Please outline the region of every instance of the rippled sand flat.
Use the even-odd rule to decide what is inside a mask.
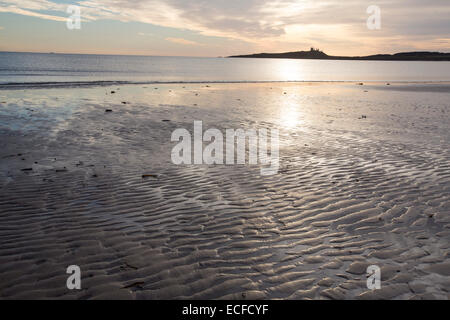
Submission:
[[[135,299],[449,299],[450,293],[450,84],[421,84],[289,83],[265,83],[261,84],[188,84],[0,91],[0,298]],[[280,170],[278,175],[262,176],[258,165],[173,165],[170,159],[172,131],[177,128],[192,130],[194,120],[203,120],[203,128],[276,128],[280,130]],[[81,266],[82,290],[66,289],[66,268],[73,264]],[[366,284],[366,267],[377,264],[381,269],[381,290],[368,290]]]

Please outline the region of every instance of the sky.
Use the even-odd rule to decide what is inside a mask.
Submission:
[[[250,0],[96,0],[80,1],[58,0],[0,0],[0,51],[50,52],[69,53],[158,55],[171,56],[206,56],[210,57],[263,52],[280,52],[306,50],[312,47],[318,48],[331,55],[363,55],[412,51],[433,51],[450,52],[450,0]],[[80,7],[80,29],[68,29],[67,20],[71,14],[66,11],[70,4]],[[380,9],[380,29],[367,28],[367,20],[375,13],[366,11],[373,4]]]

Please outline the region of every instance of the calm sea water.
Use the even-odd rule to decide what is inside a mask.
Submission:
[[[411,62],[377,61],[343,61],[321,60],[263,59],[245,59],[137,56],[60,54],[25,53],[0,52],[0,88],[68,85],[70,86],[106,84],[110,81],[115,82],[133,83],[172,82],[246,82],[269,81],[450,81],[450,62]]]

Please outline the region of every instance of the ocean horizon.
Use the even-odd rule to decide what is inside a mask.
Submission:
[[[159,56],[111,55],[44,53],[0,52],[0,89],[47,87],[79,87],[105,85],[167,83],[221,83],[244,82],[342,82],[351,81],[394,82],[443,82],[450,81],[450,62],[446,61],[357,61],[282,59],[224,58]]]

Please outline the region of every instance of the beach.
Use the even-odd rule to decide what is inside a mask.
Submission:
[[[0,91],[0,299],[426,299],[450,299],[450,83],[350,82],[311,82],[130,84],[109,86],[50,88],[15,88]],[[194,121],[203,121],[204,128],[279,129],[279,173],[267,176],[260,175],[260,165],[177,165],[171,162],[171,133],[179,127],[192,131]],[[68,290],[66,268],[77,264],[81,270],[81,290]],[[381,290],[368,290],[366,269],[371,265],[379,266],[381,271]]]

